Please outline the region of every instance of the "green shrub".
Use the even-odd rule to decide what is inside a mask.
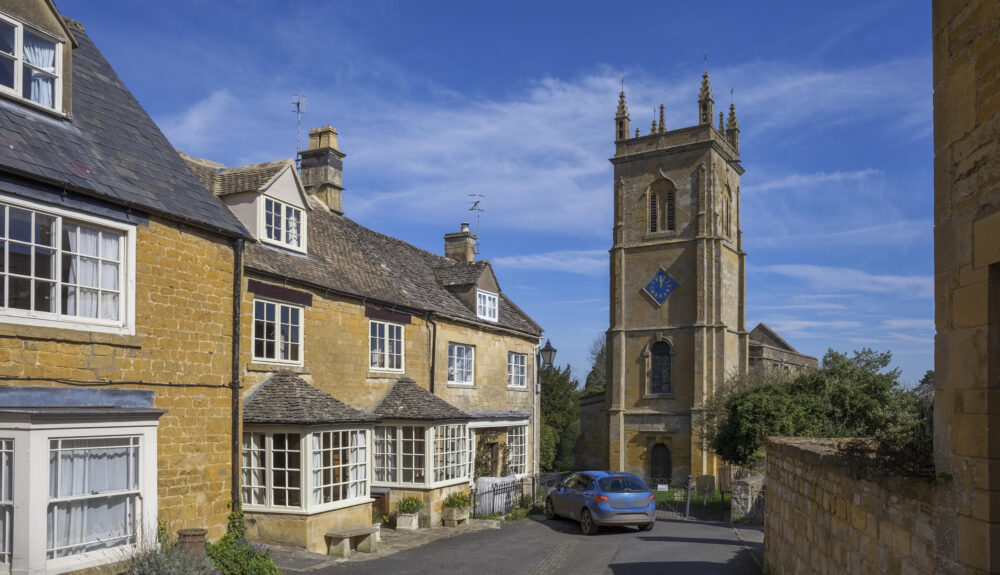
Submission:
[[[524,508],[514,508],[507,514],[506,518],[509,520],[520,520],[526,518],[528,514],[528,509]]]
[[[534,502],[532,496],[527,494],[522,496],[520,500],[519,507],[529,509],[533,506]]]
[[[206,556],[196,557],[184,549],[170,545],[164,545],[157,548],[151,548],[138,551],[128,559],[126,575],[202,575],[213,566]]]
[[[385,516],[377,509],[373,507],[372,510],[372,524],[379,524],[385,522]]]
[[[264,545],[250,543],[246,537],[246,528],[241,511],[234,510],[230,512],[226,535],[225,533],[216,544],[206,543],[207,554],[218,571],[223,575],[281,575]]]
[[[445,500],[442,506],[446,508],[464,509],[469,508],[471,504],[469,494],[466,492],[456,492],[449,495]]]
[[[399,514],[414,514],[419,513],[423,506],[422,500],[412,496],[408,496],[400,500],[396,504],[396,509]]]

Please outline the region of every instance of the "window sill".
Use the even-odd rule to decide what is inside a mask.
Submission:
[[[297,374],[310,374],[311,372],[309,368],[303,365],[299,364],[271,363],[257,359],[245,366],[247,372],[274,372],[283,370],[287,370]]]
[[[87,330],[84,325],[79,329],[63,328],[17,324],[0,323],[0,337],[13,337],[23,339],[54,340],[75,343],[98,344],[122,347],[141,348],[141,341],[138,336],[92,331]]]
[[[359,505],[373,502],[375,500],[370,497],[360,497],[329,504],[320,505],[309,509],[283,508],[272,508],[255,506],[244,504],[242,509],[248,513],[306,516],[315,515],[347,508]]]
[[[510,391],[524,392],[528,392],[530,390],[525,386],[507,386],[507,390]]]
[[[676,399],[675,393],[671,392],[669,393],[646,393],[641,397],[644,399]]]
[[[268,239],[265,237],[261,237],[259,241],[263,244],[269,246],[278,248],[299,254],[308,254],[306,247],[297,247],[281,242]]]
[[[452,382],[447,382],[447,387],[452,388],[457,388],[474,389],[476,384],[472,383]]]
[[[4,97],[7,101],[25,106],[35,111],[43,113],[61,119],[65,120],[69,119],[69,115],[59,110],[45,106],[19,96],[11,92],[4,90],[0,92],[0,96]]]
[[[395,380],[405,374],[404,370],[393,371],[383,370],[373,370],[370,368],[366,375],[366,379],[390,379]]]

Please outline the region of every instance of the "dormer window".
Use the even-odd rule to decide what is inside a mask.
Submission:
[[[484,319],[490,321],[498,322],[498,296],[497,294],[481,290],[477,290],[477,315],[480,319]]]
[[[61,43],[29,28],[21,23],[0,15],[0,92],[8,93],[49,109],[60,111],[61,89]]]
[[[262,237],[263,241],[299,251],[306,251],[305,240],[305,230],[306,226],[304,210],[294,206],[269,197],[263,197]]]

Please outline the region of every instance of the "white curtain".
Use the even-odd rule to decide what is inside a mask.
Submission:
[[[49,107],[54,107],[54,95],[56,64],[56,45],[26,30],[23,35],[23,52],[25,61],[32,66],[49,73],[45,74],[25,67],[25,76],[22,81],[24,82],[26,95],[34,102]]]
[[[53,503],[48,510],[48,545],[51,557],[66,556],[124,544],[135,534],[136,496],[132,494],[100,495],[104,493],[135,490],[138,486],[137,467],[137,447],[132,446],[130,438],[99,438],[61,441],[62,450],[50,452],[50,498],[60,498],[90,495],[87,499]]]

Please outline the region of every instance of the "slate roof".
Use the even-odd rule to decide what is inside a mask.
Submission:
[[[78,43],[72,57],[72,118],[61,118],[0,97],[0,169],[86,195],[233,237],[247,236],[247,232],[221,201],[206,191],[149,116],[121,81],[82,28],[73,27],[73,34]]]
[[[310,385],[301,378],[287,371],[281,371],[269,378],[243,403],[243,424],[275,424],[308,425],[354,423],[365,423],[375,421],[375,417],[363,411],[350,407],[332,396]]]
[[[535,337],[541,334],[541,327],[503,294],[499,294],[498,322],[489,322],[478,318],[476,312],[438,281],[444,278],[450,282],[465,281],[470,276],[488,269],[486,260],[464,265],[364,227],[344,216],[319,208],[311,211],[308,217],[308,254],[294,253],[259,243],[246,245],[245,264],[247,268],[282,278],[290,278],[333,291],[398,306],[404,310],[421,310],[485,325],[496,325]]]
[[[443,420],[467,420],[471,419],[470,415],[460,410],[416,384],[413,380],[404,377],[399,379],[393,386],[375,409],[374,413],[381,419],[424,420],[438,421]]]
[[[749,339],[753,342],[788,351],[795,353],[799,353],[796,349],[789,344],[767,325],[761,321],[749,334]]]
[[[469,263],[454,263],[446,264],[434,268],[434,274],[440,284],[444,286],[454,286],[467,285],[476,283],[487,267],[485,260]]]
[[[245,192],[256,192],[262,189],[287,168],[295,169],[292,159],[286,159],[229,168],[222,164],[195,157],[179,152],[181,156],[188,164],[192,171],[206,188],[218,196],[223,196]]]

